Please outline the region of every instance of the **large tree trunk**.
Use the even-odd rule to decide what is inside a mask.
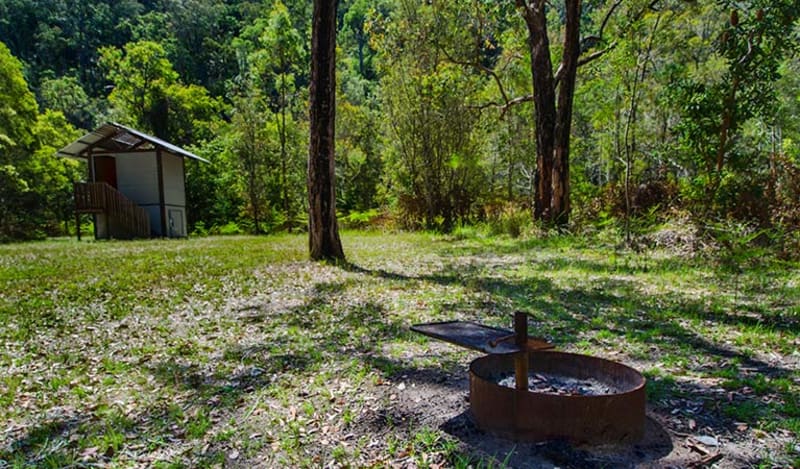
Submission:
[[[570,208],[569,197],[569,144],[573,101],[580,49],[579,39],[581,0],[565,0],[566,21],[563,55],[557,77],[553,70],[547,26],[547,0],[517,0],[517,6],[522,8],[522,13],[528,28],[535,115],[536,145],[537,160],[536,191],[534,203],[534,219],[564,226],[568,221]],[[558,101],[556,101],[556,90],[558,86]]]
[[[545,0],[534,0],[531,6],[524,9],[524,16],[529,32],[529,44],[531,55],[531,69],[534,93],[535,128],[537,161],[536,190],[534,209],[534,218],[538,220],[551,221],[550,202],[552,195],[552,187],[554,132],[556,119],[555,82],[550,55],[550,48],[547,30],[546,4]]]
[[[310,142],[307,179],[309,202],[309,237],[310,257],[314,260],[326,259],[331,260],[344,260],[344,253],[339,236],[336,216],[334,159],[335,151],[335,56],[336,21],[337,0],[314,0],[313,16],[310,98]]]

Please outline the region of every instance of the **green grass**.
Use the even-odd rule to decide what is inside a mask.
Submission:
[[[439,346],[407,329],[416,322],[464,319],[507,327],[514,310],[529,311],[532,333],[549,338],[561,348],[620,360],[647,372],[650,411],[667,416],[682,415],[702,405],[698,423],[723,435],[741,421],[752,431],[778,432],[780,445],[759,450],[784,466],[796,460],[790,440],[799,438],[800,275],[798,265],[769,261],[732,272],[710,258],[687,259],[665,252],[627,253],[591,239],[553,236],[540,239],[479,236],[464,230],[454,237],[419,234],[343,233],[349,264],[338,266],[308,262],[305,236],[235,237],[121,242],[79,242],[65,240],[0,246],[0,436],[0,466],[57,467],[67,465],[206,467],[237,461],[272,466],[317,467],[332,461],[351,466],[379,466],[412,461],[419,466],[500,467],[507,463],[469,450],[451,436],[407,416],[383,412],[380,428],[370,428],[365,408],[392,409],[388,383],[416,370],[463,376],[473,354],[455,347]]]

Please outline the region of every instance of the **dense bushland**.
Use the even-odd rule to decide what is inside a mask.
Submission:
[[[202,0],[146,2],[137,0],[73,2],[7,0],[0,9],[0,241],[71,233],[71,183],[85,176],[81,163],[53,158],[53,151],[105,120],[115,120],[161,136],[210,160],[211,164],[189,164],[188,187],[191,223],[195,233],[264,232],[305,229],[310,21],[309,2]],[[690,219],[700,233],[716,233],[708,226],[747,226],[747,232],[768,231],[784,255],[796,252],[800,222],[800,91],[796,1],[659,2],[585,2],[580,13],[579,65],[572,101],[568,158],[554,162],[568,175],[567,204],[556,225],[575,232],[616,226],[631,239],[646,229],[674,219]],[[542,158],[532,84],[538,78],[529,39],[546,37],[553,60],[561,60],[570,0],[548,4],[546,31],[532,29],[525,9],[508,2],[385,0],[344,0],[339,3],[337,119],[337,204],[343,223],[443,230],[483,223],[513,235],[534,218],[550,225],[542,196]],[[565,86],[558,63],[552,64],[557,93]]]

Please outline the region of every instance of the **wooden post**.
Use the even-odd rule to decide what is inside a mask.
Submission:
[[[520,350],[516,353],[515,362],[515,378],[517,390],[528,390],[528,359],[527,340],[528,336],[527,327],[527,314],[523,312],[515,312],[514,319],[515,343]]]
[[[73,182],[73,192],[75,207],[75,217],[76,227],[77,239],[80,243],[81,239],[81,229],[80,214],[78,205],[78,201],[77,186],[75,182]]]
[[[161,148],[157,146],[156,149],[156,157],[158,185],[159,206],[161,230],[161,237],[168,237],[168,232],[166,224],[166,219],[165,194],[163,172],[163,161]]]
[[[96,172],[94,156],[94,146],[88,150],[89,171],[90,183],[96,183]],[[95,240],[99,239],[98,236],[98,222],[99,216],[96,212],[92,214],[93,228],[93,232]]]

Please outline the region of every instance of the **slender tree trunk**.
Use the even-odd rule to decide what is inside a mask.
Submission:
[[[714,164],[708,161],[709,180],[709,184],[706,190],[707,194],[705,202],[705,209],[709,214],[713,209],[717,193],[721,184],[722,174],[724,167],[729,137],[729,133],[735,124],[735,117],[736,95],[739,84],[739,78],[735,77],[732,82],[731,88],[723,103],[723,109],[721,117],[718,145]]]
[[[357,44],[359,67],[359,72],[362,78],[365,76],[364,65],[364,46],[366,42],[366,38],[362,30],[357,33]],[[363,25],[361,27],[363,30]]]
[[[253,212],[253,216],[254,230],[255,234],[260,234],[260,214],[257,191],[257,185],[256,178],[257,178],[254,149],[247,148],[245,152],[253,152],[246,156],[246,170],[248,174],[248,194]]]
[[[290,211],[290,207],[288,194],[287,167],[286,132],[286,123],[287,93],[285,87],[285,80],[284,78],[281,93],[281,117],[279,137],[280,143],[281,177],[281,195],[283,208],[286,219],[286,226],[291,233],[292,221],[292,215]]]
[[[557,114],[554,132],[555,146],[555,154],[553,161],[551,212],[552,221],[560,226],[564,226],[568,223],[570,210],[569,167],[569,159],[572,113],[576,80],[580,50],[580,30],[581,0],[566,0],[566,17],[564,47],[561,65],[563,73],[559,85]]]
[[[730,130],[734,123],[734,117],[736,102],[736,94],[738,90],[739,78],[734,78],[729,95],[726,97],[721,122],[719,140],[719,145],[717,150],[716,165],[717,178],[720,178],[724,165],[724,159],[728,142],[728,135]]]
[[[313,11],[311,72],[310,95],[310,139],[307,182],[309,201],[309,237],[310,257],[314,260],[344,260],[345,256],[339,236],[336,216],[334,159],[335,151],[335,53],[337,0],[313,0]]]
[[[767,197],[770,203],[774,203],[776,199],[777,171],[777,157],[779,149],[779,144],[782,140],[779,124],[773,124],[771,127],[771,150],[769,156],[769,177],[766,190]]]
[[[657,32],[661,17],[657,16],[644,55],[637,48],[636,59],[636,68],[634,74],[634,80],[632,85],[630,106],[625,129],[625,203],[626,207],[625,220],[625,232],[626,244],[629,248],[632,244],[631,227],[632,208],[631,191],[632,166],[634,158],[638,151],[636,138],[637,134],[639,97],[640,89],[647,76],[647,66],[650,60],[654,41]]]

